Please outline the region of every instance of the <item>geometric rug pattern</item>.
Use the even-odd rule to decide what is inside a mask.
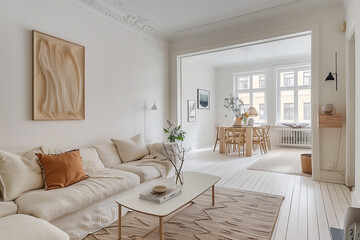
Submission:
[[[283,198],[283,196],[272,195],[268,194],[221,187],[215,187],[215,207],[211,206],[211,190],[209,190],[195,199],[192,203],[180,210],[164,218],[164,231],[165,239],[188,240],[188,239],[211,240],[225,239],[227,240],[240,239],[270,239],[276,222]],[[123,239],[131,239],[135,240],[146,239],[152,240],[159,239],[159,229],[158,231],[159,218],[132,211],[122,218],[122,229]],[[84,240],[118,240],[118,223],[116,220],[113,224],[87,236]],[[154,230],[146,236],[145,236],[150,230]]]

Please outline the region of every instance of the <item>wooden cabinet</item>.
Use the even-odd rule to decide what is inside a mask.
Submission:
[[[342,114],[319,114],[318,117],[318,128],[341,128],[342,126]]]

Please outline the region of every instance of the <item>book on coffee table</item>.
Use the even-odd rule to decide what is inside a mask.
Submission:
[[[140,199],[148,200],[149,201],[160,204],[180,194],[181,192],[181,190],[177,188],[169,188],[163,193],[154,193],[152,189],[150,189],[139,194],[140,195]]]

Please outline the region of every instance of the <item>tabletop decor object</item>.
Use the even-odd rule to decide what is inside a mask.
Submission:
[[[185,154],[191,149],[183,147],[183,140],[184,142],[186,132],[181,129],[181,125],[176,126],[167,119],[168,127],[163,129],[166,134],[168,134],[167,138],[171,144],[167,144],[163,143],[163,148],[157,150],[165,159],[169,160],[173,166],[175,170],[175,184],[183,185],[183,181],[184,181],[182,172],[181,172],[183,164],[185,160]]]
[[[248,124],[249,126],[253,126],[254,124],[254,118],[252,118],[258,116],[258,113],[256,109],[257,108],[251,107],[247,110],[247,112],[249,115]]]

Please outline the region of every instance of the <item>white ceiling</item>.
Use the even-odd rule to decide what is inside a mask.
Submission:
[[[302,11],[306,12],[315,9],[326,11],[337,9],[338,11],[340,5],[343,4],[343,0],[77,0],[102,14],[107,16],[153,38],[168,42],[179,34],[193,31],[198,32],[199,29],[204,29],[211,26],[218,26],[220,30],[230,26],[232,23],[248,16],[257,16],[266,13],[274,12],[276,10],[281,10],[280,16],[285,13],[286,14],[297,13]]]
[[[243,47],[227,50],[210,53],[189,57],[188,58],[204,65],[214,68],[218,68],[231,65],[235,65],[252,64],[258,62],[262,62],[275,59],[302,56],[310,56],[311,52],[311,36],[309,35],[302,36],[275,41],[257,44],[255,45]]]
[[[244,15],[296,2],[305,1],[303,0],[120,0],[124,3],[141,14],[154,21],[157,27],[161,31],[173,32],[193,27],[209,24]]]

